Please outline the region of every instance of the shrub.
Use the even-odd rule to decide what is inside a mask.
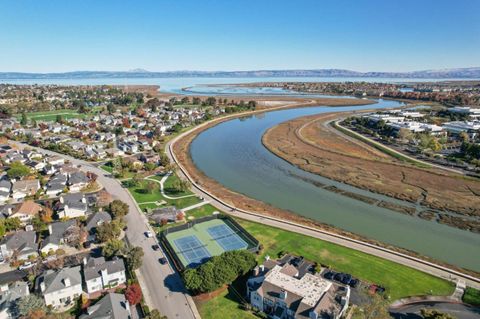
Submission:
[[[213,257],[209,261],[195,269],[190,268],[184,271],[183,278],[186,286],[192,293],[196,294],[214,291],[226,284],[230,284],[238,277],[245,274],[253,268],[256,264],[255,255],[247,251],[244,250],[240,251],[232,251],[224,252],[222,255]]]
[[[142,298],[142,292],[140,286],[137,284],[133,284],[129,286],[128,286],[126,290],[125,295],[126,298],[130,304],[131,305],[135,305],[141,302]]]

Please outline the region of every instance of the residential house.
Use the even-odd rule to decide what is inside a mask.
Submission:
[[[26,162],[25,165],[38,172],[43,170],[44,168],[47,164],[44,162],[42,161],[30,160]]]
[[[27,224],[31,222],[32,218],[39,215],[39,214],[43,209],[43,207],[32,200],[27,200],[19,204],[13,209],[12,214],[7,217],[12,218],[18,218],[23,224]]]
[[[58,173],[54,175],[50,178],[50,179],[45,186],[45,191],[47,196],[52,197],[57,196],[65,190],[67,182],[67,176],[64,174]]]
[[[87,293],[91,294],[97,292],[107,289],[118,287],[126,282],[125,265],[123,259],[118,258],[108,261],[107,262],[103,256],[98,258],[91,258],[84,261],[84,275]]]
[[[15,205],[11,204],[6,205],[0,206],[0,219],[4,219],[7,218],[12,214],[15,207]]]
[[[106,222],[110,222],[111,218],[110,214],[104,211],[102,211],[91,215],[87,218],[86,223],[85,229],[88,233],[87,241],[94,242],[96,241],[96,228]]]
[[[103,297],[96,303],[92,306],[88,307],[85,314],[80,315],[79,319],[130,319],[132,318],[130,309],[130,305],[123,294],[113,293],[109,293]]]
[[[40,250],[42,254],[47,254],[50,252],[55,252],[60,248],[65,245],[74,245],[79,242],[81,234],[81,229],[77,224],[76,220],[69,220],[67,221],[51,223],[48,226],[49,235],[42,241]]]
[[[45,175],[51,175],[57,172],[57,168],[54,165],[48,164],[42,169],[44,170],[42,170]]]
[[[36,235],[35,231],[27,231],[21,230],[5,236],[0,243],[0,248],[2,256],[5,259],[15,257],[19,260],[27,260],[31,256],[38,257],[38,246],[36,243]]]
[[[64,309],[73,306],[77,298],[81,296],[82,292],[82,285],[81,266],[76,266],[74,267],[70,267],[57,270],[48,270],[38,277],[35,284],[36,289],[44,298],[45,303],[47,306],[51,306],[55,309]]]
[[[59,165],[63,165],[65,163],[65,159],[63,157],[57,156],[52,156],[47,158],[47,163],[53,166]]]
[[[0,180],[0,203],[5,203],[9,198],[12,186],[12,184],[8,178],[5,178],[5,177]]]
[[[292,318],[315,319],[324,318],[339,319],[345,312],[348,306],[350,291],[348,286],[340,286],[323,278],[319,274],[315,274],[310,271],[303,271],[293,263],[284,263],[268,260],[263,265],[257,266],[254,270],[254,274],[247,282],[247,292],[248,300],[253,308],[263,312],[272,318],[277,319]]]
[[[33,196],[39,189],[40,191],[40,184],[38,180],[18,180],[20,181],[15,181],[12,186],[12,197],[16,200],[22,199],[26,197],[27,196]]]
[[[83,188],[87,187],[89,183],[89,179],[85,173],[81,171],[76,171],[78,172],[71,173],[69,176],[68,180],[68,184],[70,192],[80,192]]]
[[[174,222],[184,217],[184,213],[180,210],[178,209],[174,206],[168,206],[170,207],[158,208],[153,210],[149,216],[149,218],[159,224],[163,222],[164,221],[170,222]]]
[[[106,149],[105,151],[109,157],[114,157],[123,156],[125,154],[122,150],[115,148],[109,148],[111,149]]]
[[[87,201],[84,194],[78,193],[73,194],[65,194],[61,196],[59,201],[56,206],[57,213],[60,218],[71,218],[82,217],[86,215],[88,208]]]
[[[11,319],[16,318],[16,314],[11,311],[14,303],[19,299],[25,297],[29,295],[29,289],[28,284],[25,280],[26,274],[27,273],[17,270],[12,271],[0,274],[0,319]]]

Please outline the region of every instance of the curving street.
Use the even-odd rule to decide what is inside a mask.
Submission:
[[[142,247],[144,252],[142,267],[136,272],[143,291],[146,302],[150,309],[158,309],[161,313],[169,318],[200,318],[198,312],[192,299],[185,290],[181,277],[169,264],[165,265],[161,265],[158,260],[165,255],[161,250],[155,252],[151,246],[158,243],[156,237],[148,238],[144,235],[146,231],[152,231],[145,216],[138,207],[128,191],[123,187],[119,181],[111,177],[107,177],[109,174],[91,163],[58,153],[39,148],[28,146],[46,155],[59,155],[70,161],[76,165],[80,165],[82,169],[90,171],[98,175],[98,181],[115,199],[119,199],[129,205],[129,213],[125,218],[128,228],[126,231],[126,239],[130,245]],[[27,145],[11,141],[9,142],[19,148],[23,148]]]

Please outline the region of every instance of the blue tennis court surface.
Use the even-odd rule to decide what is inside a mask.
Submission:
[[[175,245],[179,251],[175,252],[178,254],[182,254],[187,262],[188,266],[193,267],[197,265],[201,264],[211,257],[208,251],[205,247],[195,235],[191,235],[183,237],[174,240]]]
[[[248,247],[248,244],[234,232],[231,228],[224,224],[213,226],[208,228],[207,231],[212,238],[226,251],[245,249]]]

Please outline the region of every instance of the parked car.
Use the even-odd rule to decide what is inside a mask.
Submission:
[[[341,281],[343,284],[348,285],[352,279],[352,276],[349,274],[344,274],[343,279]]]
[[[153,233],[151,231],[147,231],[146,230],[145,235],[147,238],[152,238],[153,237]]]
[[[160,259],[159,257],[159,263],[163,265],[167,264],[168,262],[168,261],[165,257],[161,257]]]
[[[21,270],[25,270],[30,268],[34,266],[34,264],[30,262],[26,262],[22,265],[18,267],[20,268],[17,269]]]
[[[332,271],[328,271],[324,274],[324,278],[326,279],[330,279],[329,280],[333,279],[336,274],[336,273]]]
[[[152,245],[152,249],[156,251],[158,251],[160,248],[158,244],[154,244],[156,245]]]
[[[356,288],[358,285],[359,284],[359,280],[357,279],[353,279],[349,282],[349,286],[353,287],[351,288]]]

